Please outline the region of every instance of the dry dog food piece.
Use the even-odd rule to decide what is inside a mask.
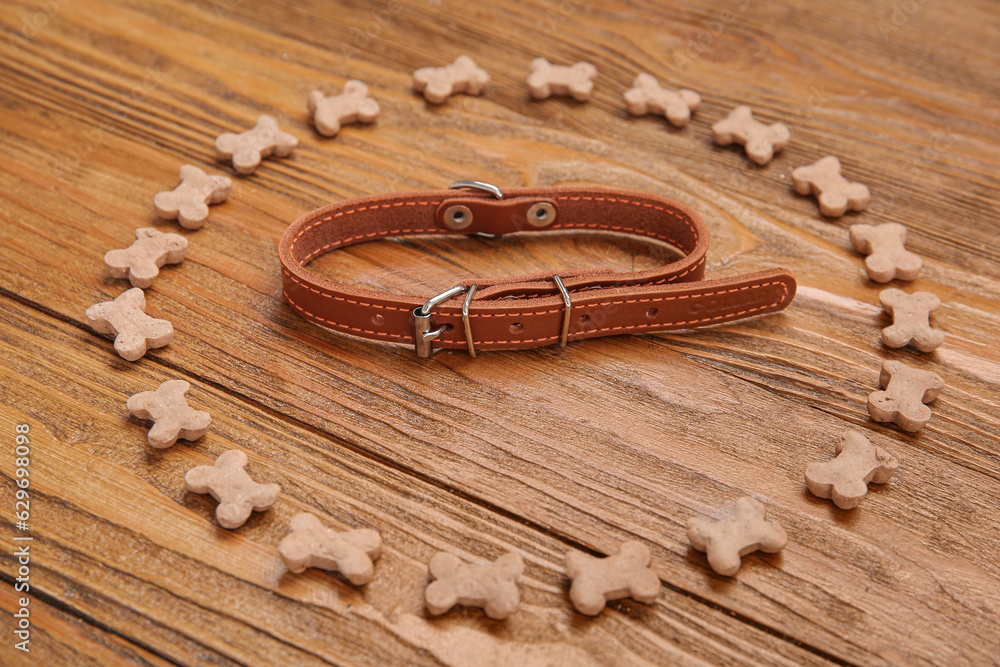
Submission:
[[[618,552],[605,558],[598,558],[576,551],[566,554],[563,567],[572,581],[570,597],[577,611],[586,615],[597,616],[604,608],[607,601],[630,597],[639,602],[650,604],[655,602],[660,590],[660,579],[649,566],[652,558],[648,546],[636,541],[630,541],[622,544]]]
[[[631,115],[644,115],[650,113],[662,115],[673,125],[677,127],[683,127],[687,125],[693,112],[697,109],[702,99],[696,92],[685,89],[674,91],[663,88],[651,74],[641,72],[636,78],[632,88],[624,93],[624,98]]]
[[[426,607],[433,616],[445,613],[456,604],[481,607],[488,617],[497,620],[505,619],[518,609],[520,601],[519,582],[524,570],[524,559],[516,553],[508,553],[493,562],[466,564],[452,554],[441,552],[433,557],[429,565],[430,574],[434,581],[429,584],[425,592]]]
[[[893,325],[883,329],[883,341],[886,346],[893,348],[900,348],[909,344],[922,352],[932,352],[944,342],[944,333],[931,327],[929,323],[929,315],[941,305],[940,297],[928,292],[917,292],[909,295],[895,287],[881,292],[879,296],[881,304],[887,313],[893,316]]]
[[[489,73],[478,67],[474,60],[468,56],[462,54],[451,65],[436,68],[430,67],[421,68],[415,71],[413,77],[413,87],[416,92],[422,92],[426,100],[433,104],[440,104],[447,100],[453,94],[461,92],[470,95],[479,95],[484,89],[490,79]]]
[[[308,513],[300,513],[291,518],[291,532],[282,539],[277,548],[286,567],[293,573],[299,573],[308,568],[319,568],[331,571],[338,571],[355,586],[369,583],[374,575],[373,561],[381,555],[383,544],[379,533],[371,529],[360,529],[338,532],[323,525],[317,517]]]
[[[148,288],[159,273],[159,268],[167,264],[181,263],[185,258],[188,246],[187,239],[177,234],[160,232],[154,228],[140,228],[135,231],[136,240],[129,248],[111,250],[106,253],[104,259],[107,268],[112,277],[129,279],[133,287]]]
[[[586,62],[579,62],[571,66],[563,66],[553,65],[544,58],[535,58],[530,65],[531,71],[526,81],[531,94],[536,99],[547,99],[552,95],[571,96],[579,102],[586,102],[591,98],[597,73],[596,66]]]
[[[876,282],[883,283],[896,279],[910,281],[918,277],[922,266],[922,259],[917,255],[904,249],[907,232],[906,227],[898,223],[886,223],[876,226],[862,224],[850,226],[849,237],[856,250],[868,256],[865,261],[866,270],[870,279]]]
[[[154,196],[154,204],[158,217],[169,220],[177,219],[182,227],[189,229],[200,229],[209,215],[208,205],[224,202],[229,196],[232,186],[232,181],[228,176],[218,175],[209,176],[201,169],[193,165],[182,165],[179,174],[181,182],[174,190],[160,192]]]
[[[241,174],[251,174],[261,162],[263,158],[271,156],[284,157],[290,155],[297,145],[297,137],[279,130],[277,121],[269,115],[260,115],[254,128],[240,133],[224,133],[217,138],[215,143],[217,156],[221,161],[231,160],[236,171]]]
[[[740,569],[742,556],[758,550],[773,554],[783,549],[787,542],[786,531],[775,521],[765,520],[765,509],[763,504],[749,496],[736,500],[733,516],[719,521],[710,521],[695,517],[688,521],[688,536],[693,548],[707,553],[708,561],[713,570],[722,576],[732,576]]]
[[[308,108],[313,117],[313,121],[317,129],[322,135],[330,137],[335,136],[343,125],[354,123],[372,123],[377,119],[380,109],[377,101],[369,96],[367,86],[359,80],[350,80],[345,84],[342,94],[325,98],[322,93],[314,90],[308,95]]]
[[[103,334],[111,334],[116,336],[114,344],[115,349],[121,357],[129,361],[135,361],[142,357],[148,349],[162,347],[169,343],[173,334],[172,324],[165,320],[152,318],[145,313],[145,298],[141,288],[131,288],[112,301],[96,304],[88,308],[85,313],[89,323],[96,332]]]
[[[755,163],[762,166],[768,163],[775,153],[786,147],[790,139],[789,129],[781,122],[768,126],[754,119],[750,107],[743,105],[737,107],[724,119],[717,122],[712,127],[715,143],[723,147],[734,142],[744,146],[747,154]]]
[[[218,457],[212,466],[199,466],[188,471],[185,476],[186,487],[189,491],[200,494],[209,493],[219,502],[216,512],[217,519],[222,528],[233,529],[242,526],[248,519],[252,511],[262,511],[270,508],[276,501],[280,493],[280,487],[276,484],[262,484],[254,482],[245,470],[248,460],[246,454],[239,450],[229,450]]]
[[[818,497],[831,499],[841,509],[847,510],[854,508],[867,493],[869,482],[883,484],[889,482],[898,467],[898,461],[882,448],[875,445],[860,431],[850,430],[843,434],[835,449],[836,458],[830,461],[812,463],[806,468],[805,477],[809,491]]]
[[[932,410],[924,404],[936,399],[945,385],[944,380],[936,373],[913,368],[906,365],[899,361],[885,361],[882,366],[879,383],[885,390],[872,392],[868,399],[868,412],[876,422],[894,422],[905,431],[914,432],[921,430],[932,416]]]
[[[830,217],[840,217],[848,210],[863,211],[870,203],[870,191],[864,184],[848,182],[841,174],[841,165],[839,159],[833,156],[827,156],[811,165],[793,169],[791,176],[796,193],[803,195],[816,194],[822,215]]]
[[[148,434],[148,441],[154,448],[166,448],[172,446],[179,438],[191,441],[201,438],[208,430],[211,419],[207,412],[194,410],[188,406],[185,398],[190,388],[190,384],[182,379],[163,382],[157,390],[138,393],[129,398],[126,405],[129,412],[136,417],[155,422]]]

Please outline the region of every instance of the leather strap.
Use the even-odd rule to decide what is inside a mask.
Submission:
[[[432,295],[398,295],[335,283],[306,269],[310,261],[330,251],[365,241],[393,236],[420,234],[499,234],[573,229],[613,231],[656,239],[676,247],[685,257],[662,267],[628,274],[602,268],[558,272],[566,291],[562,292],[552,274],[533,274],[499,279],[463,281],[456,295],[432,306],[429,313],[430,330],[441,330],[430,344],[435,348],[480,350],[542,346],[564,342],[563,327],[568,322],[568,341],[608,335],[696,328],[782,310],[791,302],[796,290],[795,278],[782,268],[714,280],[703,280],[709,233],[699,216],[681,204],[649,193],[605,188],[573,187],[509,188],[500,200],[487,192],[453,190],[421,191],[370,196],[335,203],[306,214],[287,229],[279,245],[285,299],[298,314],[322,326],[353,335],[411,345],[417,342],[415,313]],[[475,289],[463,320],[463,304],[472,285]],[[466,336],[466,322],[473,338],[471,348]]]

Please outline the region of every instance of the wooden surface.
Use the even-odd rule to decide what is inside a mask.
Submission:
[[[1000,135],[1000,15],[991,1],[765,2],[680,3],[555,1],[334,3],[12,0],[0,16],[0,403],[3,528],[0,664],[35,664],[541,664],[980,665],[1000,663],[1000,509],[998,483],[1000,264],[996,245]],[[718,277],[780,265],[797,275],[800,294],[785,313],[703,331],[600,339],[554,349],[416,358],[412,351],[331,333],[300,320],[281,300],[276,241],[291,220],[318,206],[350,196],[445,185],[470,176],[505,186],[594,183],[644,189],[680,200],[702,213],[713,235],[707,274]],[[152,194],[172,187],[183,162],[222,172],[211,151],[216,134],[246,128],[265,111],[301,140],[292,158],[265,161],[190,238],[189,260],[164,270],[146,295],[150,313],[174,322],[174,342],[130,364],[87,326],[83,310],[122,292],[127,284],[104,276],[102,253],[129,244],[137,226],[179,229],[153,217]],[[384,241],[339,252],[316,263],[324,274],[360,285],[430,296],[462,279],[601,265],[627,270],[663,259],[661,248],[621,236],[566,234],[531,238]],[[936,292],[945,304],[934,317],[948,341],[933,355],[882,348],[879,329],[888,322],[846,236],[849,223],[902,222],[925,265],[921,279],[902,287]],[[421,604],[428,560],[441,549],[471,560],[517,551],[527,559],[521,610],[501,624],[470,608],[429,619]],[[655,606],[616,601],[596,620],[572,611],[560,560],[570,548],[604,554],[625,538],[650,546],[664,590]],[[275,546],[302,509],[337,527],[372,526],[387,545],[372,583],[358,590],[326,571],[286,574]],[[723,516],[726,504],[747,493],[763,501],[791,538],[782,554],[747,556],[736,578],[715,577],[684,535],[689,516]],[[858,427],[899,457],[900,472],[849,513],[806,493],[802,474],[808,462],[829,458],[842,430]],[[253,475],[283,487],[281,501],[234,532],[216,527],[213,500],[183,491],[183,473],[234,446],[249,453]],[[864,406],[884,358],[934,370],[948,382],[928,427],[915,436],[870,421]],[[147,424],[126,415],[125,398],[175,377],[192,382],[191,404],[214,417],[208,436],[161,452],[146,445]],[[15,423],[31,425],[31,656],[13,650],[13,488]],[[790,188],[790,169],[828,154],[840,156],[846,173],[873,189],[871,210],[830,221]],[[756,168],[738,148],[715,148],[709,127],[740,102],[791,127],[792,144],[766,168]],[[379,122],[324,139],[307,123],[306,94],[315,86],[332,93],[353,77],[366,81],[383,109]],[[628,118],[621,96],[639,70],[702,93],[704,102],[688,128],[675,130],[658,117]],[[409,89],[413,68],[447,63],[462,52],[471,55],[494,76],[485,95],[430,108]],[[523,81],[532,57],[566,63],[587,59],[600,70],[594,101],[529,101]]]

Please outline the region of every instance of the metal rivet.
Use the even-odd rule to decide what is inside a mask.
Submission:
[[[547,202],[539,202],[529,207],[527,214],[528,223],[535,227],[545,227],[550,225],[556,219],[556,212],[554,206]]]
[[[467,206],[461,205],[453,205],[446,209],[443,216],[445,225],[449,228],[455,230],[465,229],[472,223],[473,215],[471,211]]]

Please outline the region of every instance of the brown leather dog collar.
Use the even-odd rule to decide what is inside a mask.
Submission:
[[[534,347],[614,334],[695,328],[782,310],[791,302],[796,290],[795,280],[785,269],[775,269],[715,280],[703,280],[709,233],[698,215],[679,203],[647,193],[596,187],[512,188],[504,190],[476,181],[460,181],[448,189],[377,195],[338,202],[308,213],[285,230],[279,248],[285,298],[293,309],[306,318],[331,329],[373,339],[414,345],[419,356],[429,356],[434,348],[467,349],[474,357],[477,350]],[[305,268],[312,259],[338,248],[383,237],[418,234],[477,234],[491,236],[509,233],[567,229],[604,230],[653,238],[672,245],[685,255],[681,260],[653,269],[625,274],[601,268],[463,282],[431,298],[374,291],[332,282]]]

